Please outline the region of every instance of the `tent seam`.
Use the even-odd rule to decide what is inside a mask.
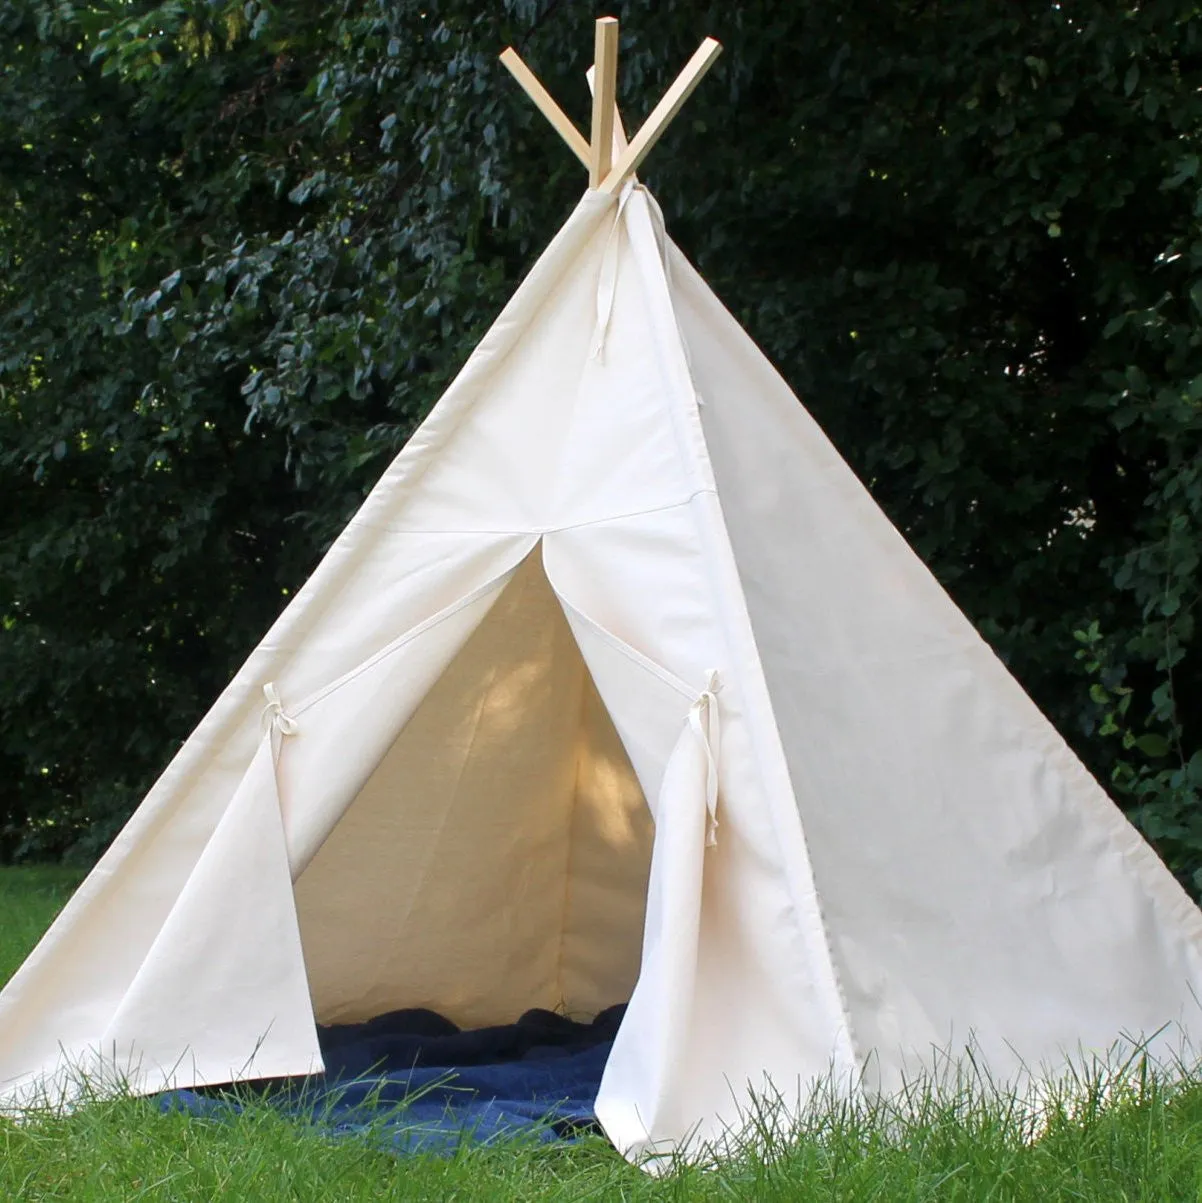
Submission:
[[[484,584],[471,591],[427,620],[407,630],[372,656],[291,708],[291,714],[295,717],[304,713],[326,697],[349,683],[411,642],[435,629],[443,623],[495,591],[503,591],[536,544],[525,550],[516,563]]]
[[[370,529],[400,536],[457,535],[533,536],[539,537],[659,513],[686,507],[702,494],[715,492],[714,487],[706,486],[695,489],[682,499],[656,506],[583,520],[578,522],[546,527],[506,528],[465,528],[443,529],[418,528],[408,529],[380,524],[358,523]]]
[[[805,833],[798,818],[799,837],[811,887],[811,907],[824,953],[848,1055],[851,1060],[850,1069],[858,1073],[865,1062],[854,1033],[848,1000],[835,959],[830,929],[819,897],[813,863]],[[664,362],[662,349],[656,341],[656,358],[668,398],[666,406],[678,446],[678,451],[695,476],[698,472],[691,447],[687,444],[680,426],[682,417],[678,387],[674,387],[674,374]],[[779,839],[780,833],[777,808],[771,804],[772,794],[765,769],[762,749],[754,731],[754,723],[748,722],[749,740],[761,787],[769,801],[768,812]],[[703,569],[709,577],[714,604],[719,610],[722,633],[729,652],[733,652],[730,635],[733,624],[721,613],[726,610],[725,592],[713,575],[712,556],[705,556]],[[739,570],[733,560],[733,550],[721,511],[721,506],[711,468],[709,485],[696,491],[695,495],[712,494],[717,510],[718,524],[725,535],[726,549],[737,579]],[[656,261],[660,268],[659,280],[663,287],[678,343],[683,341],[662,262],[656,255]],[[806,911],[797,893],[792,874],[786,874],[788,892],[803,930]],[[708,522],[695,520],[695,528],[701,541],[713,548],[715,539]],[[685,360],[683,365],[684,375],[692,391],[694,409],[696,405],[697,390]],[[758,653],[749,615],[744,614],[745,620],[758,659]],[[699,430],[700,447],[708,458],[703,431]],[[644,212],[643,217],[651,225],[654,238],[654,226],[649,215]],[[731,665],[738,663],[738,657],[731,654]],[[780,741],[779,728],[775,728],[775,715],[771,719]],[[786,779],[793,785],[784,764]],[[686,360],[682,349],[681,358]]]
[[[586,679],[588,671],[579,648],[569,628],[569,635],[580,660],[578,714],[575,736],[575,757],[571,801],[568,818],[568,847],[565,861],[560,932],[555,974],[555,991],[558,999],[563,1005],[563,1011],[567,1015],[567,1003],[563,983],[563,968],[571,890],[575,827],[580,801],[580,781],[582,760],[581,743],[585,728],[584,717],[587,687]]]
[[[634,648],[565,598],[552,582],[552,587],[561,605],[580,619],[610,646],[639,668],[658,679],[676,692],[690,704],[694,701],[698,692],[670,671]]]

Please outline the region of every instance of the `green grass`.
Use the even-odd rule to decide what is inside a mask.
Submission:
[[[801,1135],[770,1159],[746,1154],[714,1171],[684,1170],[656,1180],[629,1167],[599,1138],[574,1147],[467,1149],[452,1158],[392,1158],[363,1141],[333,1141],[260,1105],[227,1122],[160,1114],[145,1101],[122,1099],[94,1104],[66,1117],[45,1116],[17,1127],[0,1120],[0,1200],[132,1201],[137,1200],[258,1201],[574,1200],[959,1201],[1016,1200],[1154,1203],[1202,1199],[1202,1084],[1166,1090],[1153,1077],[1104,1105],[1088,1103],[1054,1115],[1041,1139],[1031,1141],[1001,1100],[963,1097],[940,1104],[926,1098],[905,1122],[881,1110],[836,1105],[811,1118]],[[0,982],[10,974],[65,899],[76,877],[58,870],[0,869]]]
[[[0,984],[6,982],[16,970],[82,878],[82,873],[78,870],[53,867],[0,869]]]

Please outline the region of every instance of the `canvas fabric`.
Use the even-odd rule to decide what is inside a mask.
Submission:
[[[863,1081],[889,1093],[925,1072],[942,1072],[968,1048],[998,1081],[1013,1082],[1113,1048],[1114,1064],[1145,1040],[1152,1055],[1196,1057],[1186,1038],[1198,1021],[1202,934],[1198,908],[1084,767],[888,520],[784,382],[676,248],[669,255],[675,310],[705,402],[700,412],[810,856]]]
[[[794,1113],[818,1083],[891,1090],[933,1054],[974,1043],[1002,1079],[1133,1033],[1188,1030],[1201,976],[1198,911],[964,619],[759,352],[669,240],[650,194],[632,185],[618,198],[587,194],[453,383],[0,998],[0,1106],[16,1107],[38,1088],[72,1096],[75,1071],[122,1076],[135,1091],[310,1072],[321,1067],[315,1022],[355,1022],[397,1007],[429,1006],[465,1026],[505,1023],[535,1005],[583,1016],[628,999],[595,1111],[614,1144],[631,1159],[698,1150],[745,1126],[767,1096]]]

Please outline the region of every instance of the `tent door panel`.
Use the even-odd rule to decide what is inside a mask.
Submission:
[[[629,997],[638,972],[653,826],[644,796],[535,552],[531,555],[412,715],[295,885],[313,1003],[319,1022],[353,1022],[399,1007],[428,1006],[467,1026],[511,1021],[530,1006],[552,1007],[583,1017]]]

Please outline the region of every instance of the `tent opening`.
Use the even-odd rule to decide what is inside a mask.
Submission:
[[[541,547],[533,551],[398,736],[294,886],[315,1017],[320,1024],[359,1022],[402,1007],[430,1007],[465,1028],[512,1022],[527,1008],[542,1007],[586,1020],[607,1006],[629,1000],[639,969],[653,825],[643,792],[543,569]]]

